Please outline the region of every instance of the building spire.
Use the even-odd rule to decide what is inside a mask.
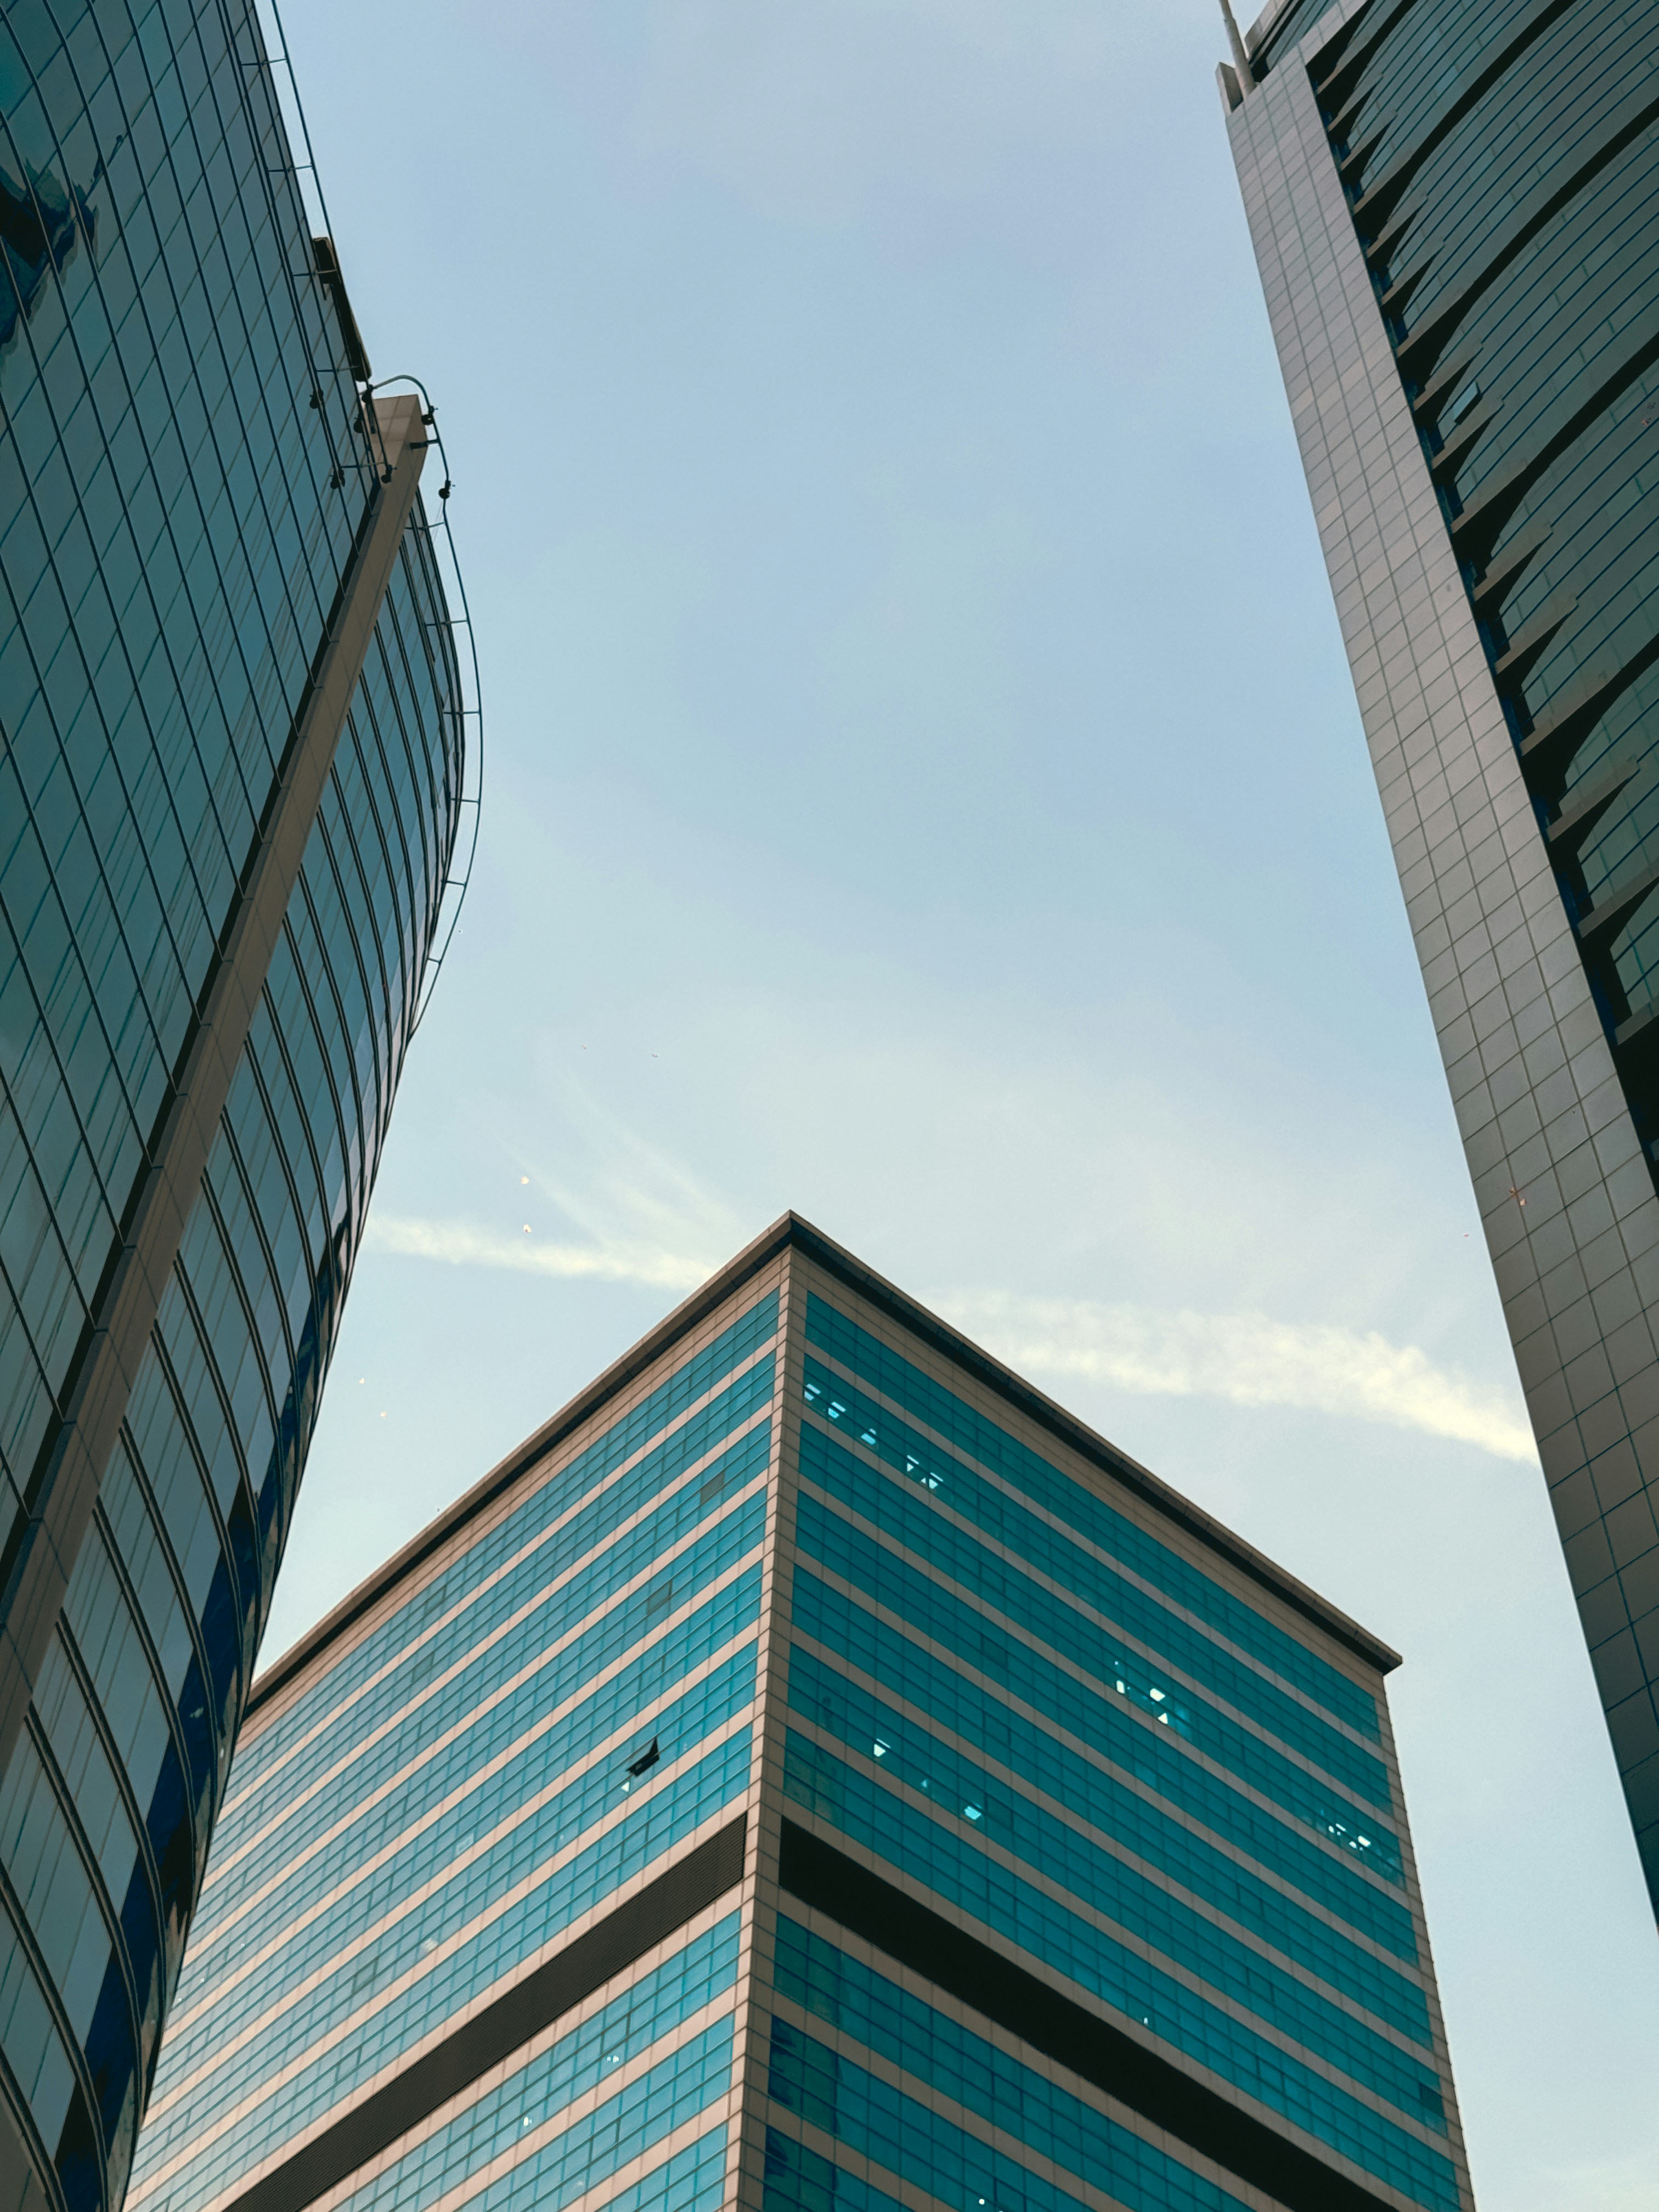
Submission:
[[[1219,0],[1226,27],[1236,70],[1238,76],[1241,94],[1247,94],[1255,81],[1243,39],[1240,32],[1230,0]]]

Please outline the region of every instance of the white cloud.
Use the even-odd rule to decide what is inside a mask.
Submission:
[[[544,1217],[545,1206],[580,1241],[562,1249],[596,1255],[595,1264],[549,1271],[606,1274],[613,1278],[689,1289],[703,1281],[748,1241],[756,1226],[697,1176],[679,1158],[650,1140],[583,1083],[567,1076],[559,1082],[562,1173],[539,1164],[544,1133],[519,1147],[531,1194],[527,1203],[535,1236],[557,1239]]]
[[[1522,1410],[1514,1398],[1433,1363],[1417,1346],[1393,1344],[1377,1332],[1279,1322],[1260,1313],[1217,1314],[969,1291],[936,1298],[937,1310],[1016,1370],[1036,1376],[1081,1378],[1141,1395],[1215,1397],[1241,1407],[1285,1406],[1409,1429],[1473,1445],[1501,1458],[1535,1463],[1535,1445]],[[663,1217],[651,1225],[665,1234],[607,1232],[589,1218],[587,1242],[573,1243],[522,1231],[516,1236],[465,1221],[373,1213],[364,1245],[371,1251],[465,1267],[623,1282],[684,1292],[705,1281],[737,1244],[728,1243],[711,1258],[708,1237]],[[635,1194],[635,1213],[670,1214]]]
[[[507,1139],[500,1147],[510,1199],[493,1223],[454,1217],[440,1218],[372,1207],[363,1243],[366,1251],[462,1267],[574,1279],[612,1281],[684,1293],[700,1285],[747,1242],[755,1231],[676,1159],[617,1117],[584,1083],[567,1077],[558,1084],[560,1146],[568,1172],[555,1176],[538,1164],[535,1146]]]
[[[659,1247],[620,1244],[577,1245],[521,1232],[517,1237],[462,1221],[437,1221],[372,1212],[363,1243],[366,1250],[464,1266],[573,1278],[586,1278],[632,1282],[678,1291],[689,1291],[707,1279],[712,1269],[702,1261]]]
[[[1243,1407],[1288,1406],[1411,1429],[1473,1444],[1499,1457],[1536,1463],[1536,1447],[1522,1411],[1512,1397],[1436,1365],[1418,1346],[1392,1344],[1380,1334],[1328,1325],[1282,1323],[1259,1314],[1206,1315],[1189,1310],[1159,1312],[1129,1305],[970,1293],[939,1300],[939,1310],[1014,1369],[1036,1376],[1084,1377],[1140,1394],[1214,1396]]]

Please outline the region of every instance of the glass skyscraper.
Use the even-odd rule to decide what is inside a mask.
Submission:
[[[1652,242],[1659,177],[1659,10],[1638,0],[1277,0],[1221,70],[1230,136],[1359,704],[1485,1230],[1649,1885],[1659,1909],[1659,258]]]
[[[0,2209],[15,2212],[117,2212],[430,950],[462,799],[463,708],[449,616],[417,488],[428,434],[416,401],[375,395],[330,240],[313,235],[259,27],[244,0],[9,0],[0,17]]]
[[[1394,1653],[795,1217],[786,1217],[346,1601],[255,1686],[134,2174],[132,2212],[1468,2212],[1472,2202],[1382,1684]]]

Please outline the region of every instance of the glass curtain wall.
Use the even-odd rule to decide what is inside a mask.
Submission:
[[[1412,2203],[1451,2212],[1467,2202],[1399,1792],[1380,1697],[1321,1650],[1249,1602],[820,1295],[805,1302],[783,1774],[784,1811],[908,1887],[938,1913],[1108,2020],[1122,2021]],[[1130,2206],[1213,2202],[1175,2147],[1119,2125],[793,1914],[786,1894],[777,1928],[769,2088],[774,2105],[946,2203],[1060,2203],[1067,2187],[1020,2167],[1022,2148]],[[775,2119],[768,2142],[768,2202],[811,2207],[851,2185]],[[834,1896],[811,1881],[799,1887],[834,1917]],[[988,2146],[975,2117],[1006,2139]]]
[[[0,22],[0,1577],[9,1588],[270,795],[376,477],[346,340],[322,286],[256,21],[242,0],[17,0]],[[25,2156],[0,2158],[0,2204],[115,2212],[397,1086],[454,835],[463,757],[459,687],[446,603],[418,505],[390,584],[264,990],[21,1737],[0,1783],[0,2094]]]
[[[614,1410],[458,1537],[336,1657],[259,1702],[239,1752],[130,2203],[192,2212],[287,2163],[294,2175],[343,2175],[363,2156],[341,2108],[447,2043],[460,2071],[478,2003],[537,1969],[574,1927],[618,1926],[612,1907],[748,1798],[773,1443],[778,1300],[753,1299],[696,1354],[665,1363],[619,1419]],[[666,1932],[629,1984],[560,2014],[514,2047],[501,2074],[423,2114],[337,2203],[410,2212],[429,2203],[563,2206],[645,2161],[614,2201],[631,2206],[719,2203],[724,2185],[738,1956],[735,1896]]]
[[[734,2202],[754,2212],[827,2212],[830,2201],[1053,2212],[1469,2212],[1468,2175],[1382,1683],[1395,1655],[788,1216],[279,1662],[255,1693],[136,2174],[141,2212],[465,2212]]]

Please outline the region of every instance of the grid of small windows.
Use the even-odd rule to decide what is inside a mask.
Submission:
[[[310,242],[252,14],[175,0],[17,0],[0,26],[0,1547],[40,1481],[80,1345],[139,1179],[373,481],[337,327],[310,270]],[[0,1786],[0,2050],[49,2190],[76,2211],[118,2197],[305,1450],[403,1055],[454,827],[461,770],[458,672],[430,544],[418,512],[404,544],[270,977],[21,1743]]]
[[[269,1721],[241,1748],[219,1832],[219,1866],[232,1863],[242,1837],[263,1826],[267,1795],[291,1802],[301,1782],[307,1742],[327,1728],[326,1742],[348,1705],[355,1708],[349,1725],[362,1735],[374,1713],[401,1707],[432,1677],[478,1643],[480,1607],[505,1618],[597,1540],[673,1483],[685,1468],[769,1405],[773,1389],[773,1362],[754,1356],[776,1333],[776,1295],[763,1299],[632,1412],[546,1480],[532,1484],[511,1510]]]
[[[1169,1908],[1147,1916],[1143,1942],[1175,1958],[1182,1972],[1170,1973],[1104,1931],[1118,1899],[1091,1888],[1087,1869],[1063,1861],[1053,1869],[1052,1884],[1086,1907],[1075,1911],[979,1843],[949,1832],[934,1814],[907,1802],[891,1788],[792,1734],[786,1753],[785,1794],[834,1826],[866,1852],[919,1876],[945,1902],[949,1917],[978,1922],[1086,1992],[1093,2003],[1130,2021],[1424,2206],[1454,2208],[1459,2201],[1454,2164],[1420,2134],[1324,2074],[1322,2064],[1340,2065],[1347,2054],[1339,2048],[1311,2067],[1285,2043],[1239,2021],[1192,1985],[1200,1974],[1208,1986],[1226,1979],[1216,1960],[1182,1943]],[[1418,2106],[1414,2082],[1402,2065],[1395,2084],[1397,2111],[1444,2134],[1437,2093]],[[1271,2012],[1271,2002],[1252,1993],[1258,2016]]]
[[[181,2034],[202,1990],[219,1990],[216,1945],[246,1942],[250,1921],[261,1929],[291,1929],[313,1911],[319,1899],[349,1891],[394,1839],[410,1835],[406,1794],[416,1782],[428,1811],[417,1816],[413,1833],[440,1826],[448,1849],[465,1848],[495,1825],[486,1810],[509,1807],[543,1785],[548,1761],[588,1735],[597,1743],[733,1642],[758,1617],[760,1576],[752,1567],[725,1583],[669,1632],[641,1647],[568,1716],[526,1729],[519,1697],[484,1704],[457,1724],[453,1707],[414,1716],[382,1758],[357,1762],[325,1784],[325,1816],[314,1806],[295,1823],[283,1822],[270,1832],[271,1848],[226,1873],[223,1889],[209,1888],[204,1906],[220,1899],[224,1909],[192,1930],[191,1976],[176,2020]],[[559,1714],[573,1686],[591,1680],[622,1644],[607,1620],[531,1676],[535,1697],[549,1714]]]
[[[622,2070],[733,1986],[739,1948],[738,1916],[731,1914],[628,1985],[599,2011],[527,2060],[513,2066],[506,2076],[338,2203],[336,2212],[420,2212],[521,2144],[587,2091],[612,2079],[622,2080]]]
[[[790,1704],[822,1732],[1014,1856],[1092,1901],[1228,1993],[1334,2057],[1348,2047],[1382,2075],[1406,2085],[1409,2106],[1420,2113],[1435,2085],[1421,2067],[1401,2063],[1401,2054],[1255,1953],[1231,1940],[1207,1916],[1194,1914],[1110,1854],[1093,1850],[1084,1839],[1084,1822],[1337,1989],[1363,2002],[1393,2026],[1427,2043],[1427,2023],[1419,1990],[1358,1945],[1203,1844],[1179,1823],[1148,1818],[1141,1800],[1119,1790],[1041,1731],[1019,1726],[993,1747],[1011,1775],[1065,1808],[1068,1820],[1041,1807],[1019,1790],[798,1645],[790,1658]]]
[[[1085,1618],[1000,1555],[1012,1553],[1134,1638],[1146,1654],[1165,1656],[1192,1682],[1201,1682],[1246,1717],[1321,1765],[1375,1806],[1388,1808],[1390,1791],[1382,1762],[1209,1638],[1041,1519],[1010,1504],[964,1467],[891,1419],[878,1405],[810,1358],[805,1364],[804,1401],[815,1417],[842,1431],[906,1481],[860,1480],[859,1459],[842,1454],[833,1462],[860,1497],[860,1510],[972,1588],[983,1589],[1001,1610],[1016,1618],[1061,1607],[1086,1637]],[[1152,1685],[1143,1694],[1168,1709],[1171,1725],[1184,1725],[1188,1717],[1175,1674],[1138,1656],[1118,1662]],[[963,1522],[988,1531],[995,1550],[969,1532]],[[802,1432],[817,1441],[816,1421]]]
[[[1659,778],[1650,729],[1659,696],[1659,561],[1654,551],[1659,388],[1659,283],[1649,244],[1659,181],[1659,102],[1651,88],[1659,40],[1650,9],[1634,4],[1517,20],[1495,0],[1483,9],[1426,8],[1364,41],[1330,116],[1340,155],[1350,141],[1340,114],[1363,90],[1368,115],[1388,113],[1387,147],[1362,154],[1369,128],[1353,133],[1355,216],[1376,259],[1394,341],[1534,796],[1548,813],[1568,813],[1616,775],[1617,786],[1578,836],[1554,848],[1571,912],[1583,923],[1643,882],[1659,846]],[[1659,921],[1645,900],[1583,938],[1614,1027],[1651,1005]],[[1650,1066],[1627,1048],[1623,1070],[1645,1134],[1656,1133]]]
[[[1400,1870],[1397,1840],[1383,1825],[1358,1809],[1322,1777],[1279,1751],[1267,1735],[1244,1727],[1218,1704],[1146,1661],[1126,1640],[1023,1574],[985,1545],[963,1540],[942,1516],[930,1517],[893,1485],[804,1422],[799,1443],[802,1474],[839,1503],[928,1563],[934,1574],[922,1574],[887,1544],[872,1544],[866,1532],[805,1493],[798,1522],[803,1547],[887,1604],[890,1590],[902,1589],[918,1623],[947,1616],[975,1662],[994,1674],[1027,1669],[1026,1644],[1048,1645],[1177,1739],[1235,1773],[1322,1834],[1340,1840],[1396,1880]],[[957,1592],[967,1595],[972,1625],[963,1621]],[[934,1577],[948,1574],[955,1589]]]
[[[1087,2201],[1027,2160],[1031,2155],[1133,2212],[1245,2212],[1240,2202],[1156,2144],[829,1942],[784,1917],[778,1922],[774,1980],[778,1995],[807,2020],[829,2023],[836,2046],[778,2013],[771,2020],[769,2089],[775,2113],[807,2125],[960,2212],[1027,2205],[1035,2212],[1079,2212]],[[767,2195],[771,2203],[820,2209],[826,2199],[861,2193],[799,2141],[798,2126],[768,2130]],[[860,2061],[868,2053],[899,2079]],[[869,2212],[885,2211],[883,2191]]]
[[[730,1808],[749,1785],[762,1581],[758,1557],[769,1523],[776,1301],[764,1300],[586,1446],[553,1478],[532,1469],[502,1514],[431,1570],[435,1607],[412,1592],[252,1736],[280,1735],[216,1838],[215,1872],[178,2000],[133,2181],[131,2205],[195,2212],[478,1997],[520,1971],[576,1919]],[[544,2156],[534,2137],[536,2186],[556,2195],[580,2166],[574,2142]],[[684,2084],[629,2114],[684,2116]]]
[[[1006,1488],[987,1482],[916,1433],[893,1441],[902,1449],[887,1454],[933,1493],[961,1483],[975,1517],[999,1534],[1013,1526],[1036,1532],[1037,1516],[1022,1512],[1007,1491],[1024,1492],[1054,1522],[1079,1534],[1105,1559],[1117,1559],[1143,1581],[1194,1613],[1206,1628],[1196,1632],[1198,1644],[1218,1650],[1206,1631],[1219,1632],[1261,1666],[1278,1673],[1348,1725],[1376,1741],[1379,1732],[1375,1699],[1368,1691],[1111,1504],[1096,1488],[1068,1477],[1006,1430],[815,1293],[806,1302],[806,1337],[850,1376],[860,1376],[884,1398],[1000,1477]],[[1148,1618],[1171,1622],[1165,1608],[1141,1595]],[[1128,1595],[1128,1585],[1109,1570],[1099,1578]],[[870,1442],[880,1448],[884,1424],[877,1419]]]
[[[557,1798],[546,1818],[521,1817],[475,1852],[462,1851],[418,1911],[396,1912],[355,1930],[351,1950],[314,1974],[318,1990],[275,2020],[271,2037],[221,2043],[204,2069],[174,2089],[170,2052],[134,2181],[135,2207],[160,2190],[175,2212],[210,2202],[228,2182],[526,1961],[632,1875],[655,1863],[746,1789],[751,1763],[749,1730],[739,1727],[700,1755],[694,1740],[630,1795],[622,1747]],[[240,2022],[239,1991],[230,1988],[225,2010]],[[722,1730],[726,1716],[717,1711],[695,1717]]]
[[[182,2209],[210,2203],[259,2158],[278,2148],[362,2082],[373,2079],[481,1993],[511,1974],[632,1876],[659,1863],[746,1790],[750,1764],[750,1735],[743,1730],[691,1764],[663,1778],[665,1786],[556,1867],[505,1899],[486,1899],[458,1890],[456,1904],[482,1907],[462,1929],[447,1922],[434,1938],[410,1928],[397,1931],[396,1979],[383,1983],[380,1958],[370,1953],[359,2004],[276,2078],[260,2081],[257,2051],[237,2069],[235,2086],[246,2095],[224,2115],[209,2082],[193,2085],[195,2128],[181,2130],[172,2114],[161,2115],[152,2146],[149,2127],[135,2172],[133,2204],[148,2203],[158,2190],[167,2204]],[[616,1815],[614,1801],[599,1812]]]
[[[710,2130],[645,2175],[642,2179],[609,2200],[604,2212],[714,2212],[724,2200],[727,2146],[726,2129],[723,2125]],[[592,2187],[603,2179],[596,2175],[585,2186]]]
[[[322,1908],[298,1914],[280,1944],[264,1943],[254,1960],[234,1960],[221,1984],[242,2020],[258,2024],[257,2043],[236,2058],[223,2052],[222,2014],[197,2014],[169,2047],[169,2078],[187,2082],[204,2068],[214,2069],[216,2094],[228,2104],[248,2078],[282,2072],[290,2057],[380,1990],[610,1813],[630,1793],[629,1767],[656,1743],[659,1760],[671,1765],[747,1707],[753,1694],[755,1649],[750,1642],[688,1692],[653,1711],[647,1735],[634,1725],[639,1690],[621,1708],[603,1694],[578,1708],[565,1728],[527,1744],[524,1756],[458,1798],[444,1822],[428,1825],[378,1859],[370,1874],[341,1883]],[[618,1733],[623,1733],[608,1757],[548,1797],[542,1795],[547,1774],[562,1772]],[[166,2149],[169,2130],[158,2112],[157,2150]]]
[[[1214,1863],[1230,1893],[1239,1894],[1242,1872],[1223,1873],[1188,1826],[1160,1814],[1154,1801],[1161,1799],[1350,1926],[1395,1956],[1415,1960],[1417,1936],[1407,1906],[1358,1874],[1352,1864],[1296,1830],[1187,1755],[1169,1735],[1143,1723],[1121,1697],[1091,1685],[1031,1647],[1011,1645],[996,1688],[946,1662],[809,1570],[803,1561],[793,1572],[791,1617],[796,1634],[939,1719],[959,1737],[1010,1765],[1016,1744],[1036,1772],[1067,1772],[1073,1747],[1140,1787],[1134,1792],[1110,1784],[1107,1795],[1140,1856],[1161,1863]],[[933,1592],[920,1576],[909,1578],[909,1595],[923,1599],[894,1609],[974,1665],[985,1655],[971,1611],[942,1590]],[[848,1528],[841,1556],[876,1567],[870,1580],[880,1583],[879,1553]]]
[[[461,2201],[459,2212],[559,2212],[705,2111],[730,2087],[733,2027],[730,2017],[674,2049],[645,2075],[599,2106],[592,2112]],[[702,2200],[708,2182],[699,2187],[684,2167],[679,2189]],[[722,2136],[707,2142],[703,2170],[712,2179],[713,2154]],[[663,2198],[645,2195],[629,2191],[620,2203],[662,2202]]]
[[[378,1727],[341,1731],[319,1750],[314,1769],[297,1778],[292,1797],[266,1802],[264,1822],[241,1852],[215,1862],[220,1875],[193,1940],[190,1987],[205,1972],[212,1943],[230,1929],[277,1870],[309,1863],[315,1852],[319,1808],[325,1806],[337,1821],[349,1807],[371,1802],[394,1780],[400,1784],[441,1745],[446,1759],[464,1758],[463,1743],[489,1741],[532,1692],[548,1711],[560,1706],[575,1689],[608,1668],[679,1607],[720,1581],[756,1542],[763,1513],[757,1501],[698,1534],[698,1523],[730,1500],[724,1486],[691,1524],[695,1540],[675,1555],[670,1573],[636,1580],[659,1554],[628,1535],[555,1589],[538,1589],[533,1604],[515,1616],[506,1601],[477,1613],[478,1645],[447,1676],[412,1686],[415,1693]],[[753,1611],[751,1578],[744,1577],[709,1601],[710,1634]],[[629,1581],[636,1585],[620,1604],[606,1608],[605,1601]],[[453,1733],[472,1712],[481,1716],[477,1728]],[[652,1516],[658,1534],[672,1525],[666,1516]],[[721,1455],[720,1472],[730,1471],[733,1455]]]
[[[974,1921],[1279,2117],[1424,2206],[1455,2205],[1459,2192],[1406,1877],[1401,1836],[1376,1814],[1394,1802],[1374,1695],[1228,1592],[818,1297],[812,1298],[806,1334],[838,1362],[804,1361],[783,1791],[795,1806],[935,1894],[947,1919]],[[1120,1783],[1104,1759],[1145,1786]]]

